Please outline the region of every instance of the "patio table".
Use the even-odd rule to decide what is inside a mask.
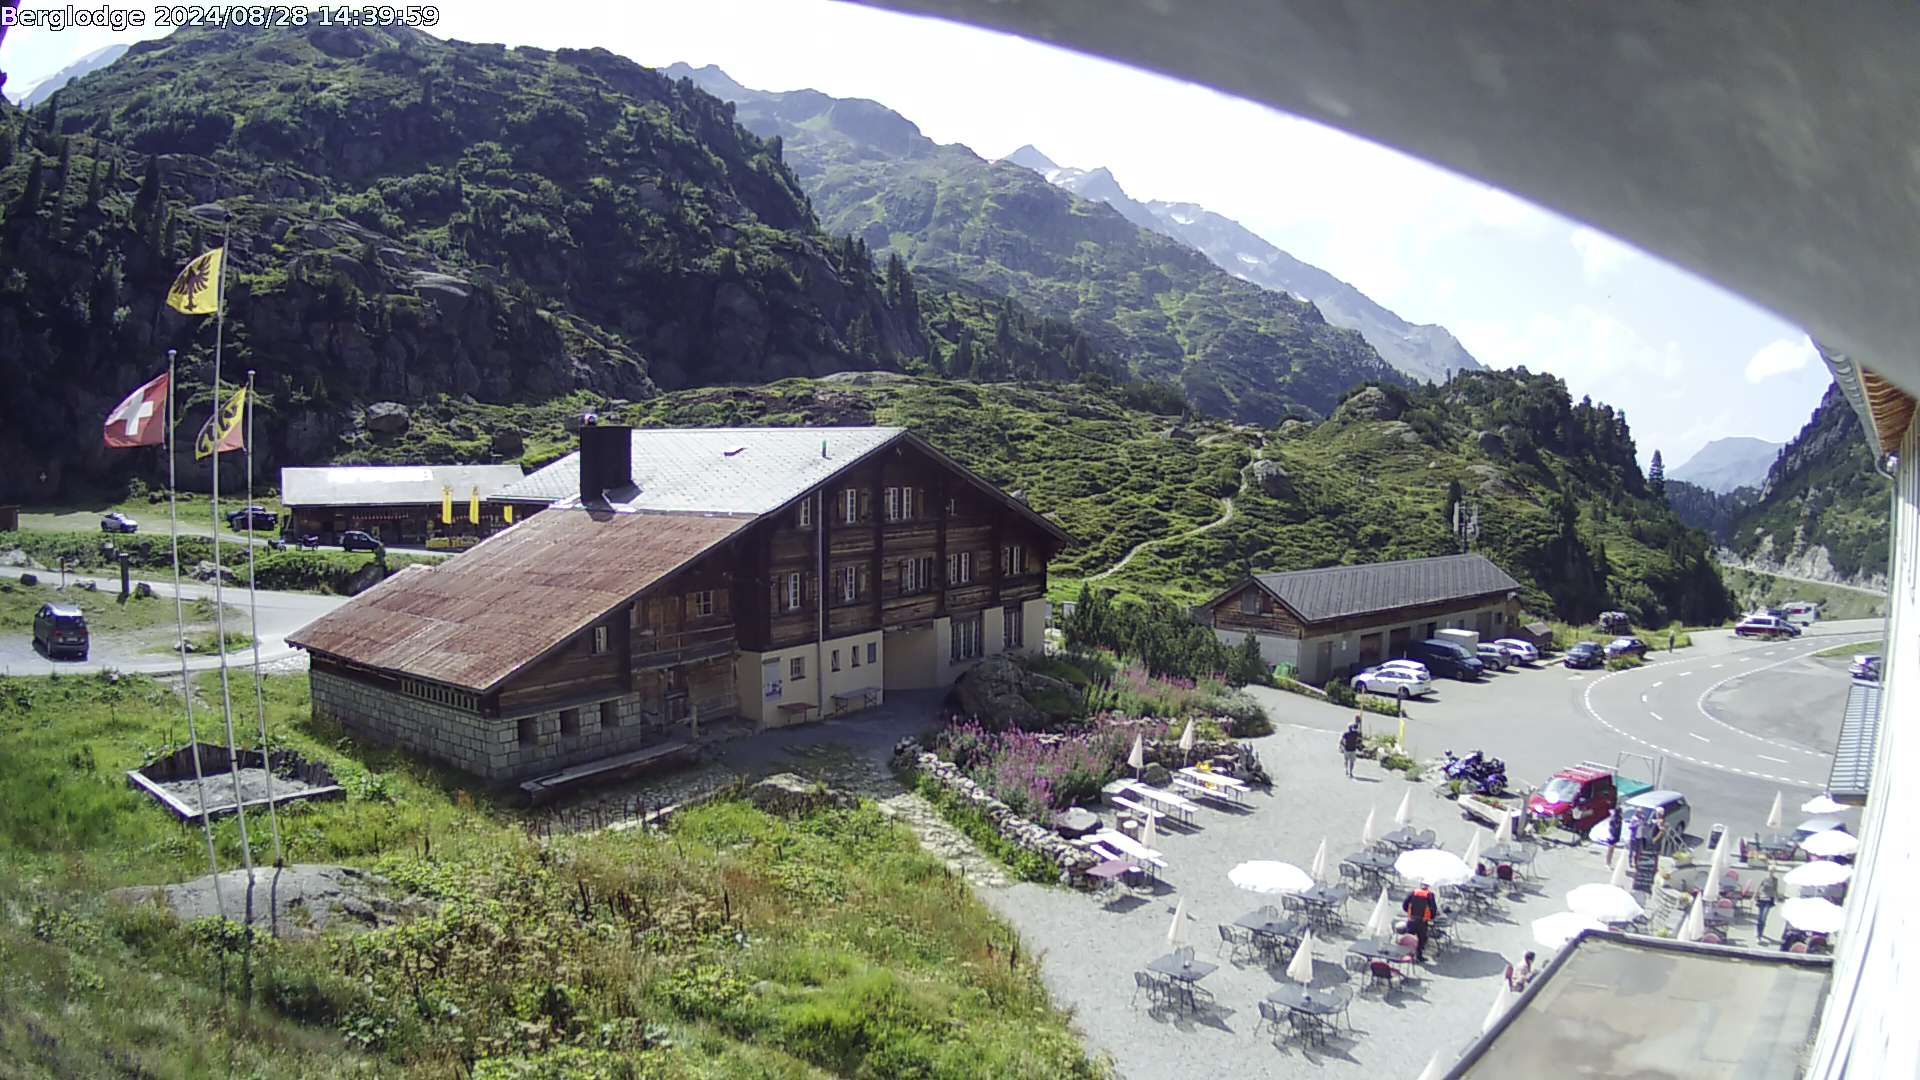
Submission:
[[[1348,948],[1348,952],[1372,960],[1379,960],[1398,965],[1411,965],[1414,959],[1414,951],[1407,947],[1401,946],[1396,939],[1371,939],[1353,942]]]
[[[1139,868],[1132,860],[1109,859],[1087,870],[1085,876],[1104,882],[1112,882]]]
[[[1175,953],[1160,957],[1148,964],[1148,970],[1188,983],[1197,982],[1218,969],[1217,964],[1191,958]]]
[[[1502,843],[1494,846],[1482,852],[1481,857],[1484,861],[1520,866],[1531,865],[1537,852],[1530,846],[1508,843]]]
[[[1210,771],[1188,766],[1179,770],[1179,774],[1207,785],[1238,789],[1243,789],[1247,786],[1245,782],[1239,779],[1222,773]]]
[[[1411,828],[1402,827],[1381,837],[1381,842],[1400,849],[1403,851],[1432,846],[1437,834],[1432,829],[1416,831]]]
[[[1280,986],[1266,996],[1266,1001],[1308,1018],[1311,1023],[1307,1026],[1315,1038],[1332,1028],[1326,1019],[1343,1011],[1348,1005],[1347,999],[1336,992],[1323,989],[1318,991],[1294,984]]]
[[[1365,870],[1377,872],[1391,872],[1394,866],[1395,856],[1376,851],[1363,851],[1347,854],[1342,861]]]
[[[1458,885],[1443,888],[1443,894],[1450,892],[1456,895],[1462,907],[1468,910],[1484,912],[1490,910],[1498,892],[1498,881],[1490,876],[1486,877],[1477,876]]]

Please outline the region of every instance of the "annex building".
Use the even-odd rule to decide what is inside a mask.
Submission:
[[[437,568],[410,567],[287,638],[310,653],[313,710],[357,733],[401,745],[489,780],[516,780],[619,754],[690,740],[695,723],[734,717],[773,727],[878,705],[889,691],[944,687],[983,656],[1042,644],[1047,563],[1070,539],[1061,529],[902,428],[639,430],[598,424],[581,429],[581,451],[527,478],[569,476],[573,491]]]
[[[1410,643],[1431,638],[1439,629],[1471,629],[1487,639],[1510,635],[1519,628],[1518,583],[1484,556],[1476,553],[1256,575],[1230,587],[1202,606],[1200,616],[1228,646],[1238,645],[1249,631],[1255,634],[1269,665],[1292,664],[1301,680],[1319,683],[1404,654]]]
[[[426,546],[435,539],[454,547],[467,546],[506,525],[502,508],[485,501],[496,491],[523,478],[522,468],[514,464],[432,466],[420,465],[384,466],[356,465],[282,468],[281,473],[281,501],[287,513],[283,533],[292,536],[315,535],[328,544],[338,543],[340,534],[350,530],[364,531],[388,545]]]

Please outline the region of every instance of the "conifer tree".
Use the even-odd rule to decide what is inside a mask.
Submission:
[[[150,222],[159,203],[161,190],[161,165],[157,156],[150,154],[140,186],[134,200],[132,211],[135,222],[144,224]]]
[[[1655,499],[1664,499],[1666,487],[1663,461],[1661,452],[1656,449],[1653,454],[1647,476],[1649,492]]]

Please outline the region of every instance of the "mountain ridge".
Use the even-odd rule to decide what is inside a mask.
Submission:
[[[1684,481],[1723,496],[1743,487],[1758,487],[1765,481],[1769,468],[1786,444],[1745,436],[1733,436],[1710,441],[1681,464],[1669,467],[1665,474],[1670,479]]]

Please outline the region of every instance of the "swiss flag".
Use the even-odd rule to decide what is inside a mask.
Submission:
[[[111,448],[121,448],[164,444],[166,435],[165,428],[166,404],[169,388],[169,374],[163,373],[127,396],[106,419],[103,432],[105,445]]]

